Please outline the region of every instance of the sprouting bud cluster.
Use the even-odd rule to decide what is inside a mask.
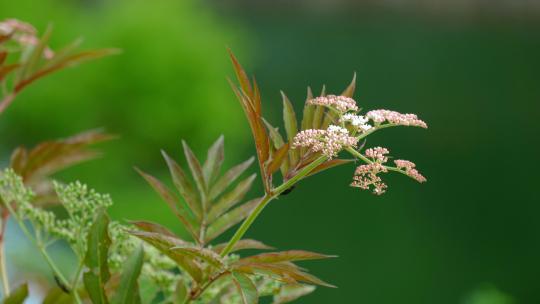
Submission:
[[[396,167],[392,168],[385,165],[388,161],[388,156],[389,152],[388,149],[380,147],[366,149],[364,153],[367,158],[369,158],[369,163],[361,165],[356,168],[351,186],[367,190],[371,189],[373,193],[378,195],[383,194],[386,190],[387,186],[378,175],[380,173],[387,173],[389,169],[398,170],[421,183],[427,181],[425,177],[419,173],[417,169],[415,169],[416,165],[412,162],[407,160],[395,160]]]
[[[394,111],[381,109],[379,110],[374,110],[367,112],[366,116],[377,124],[380,124],[384,122],[387,122],[391,124],[406,126],[412,126],[424,128],[427,128],[427,124],[422,120],[418,119],[417,115],[413,114],[404,114]]]
[[[139,239],[128,233],[128,230],[133,228],[121,224],[113,220],[109,226],[109,232],[112,242],[109,255],[109,266],[114,270],[120,270],[126,260],[142,242],[145,254],[145,262],[142,269],[142,274],[154,282],[161,290],[167,294],[174,292],[176,284],[183,277],[180,275],[169,270],[176,268],[175,262],[160,252],[154,247],[147,244]]]
[[[427,180],[423,175],[419,173],[417,169],[415,169],[416,165],[412,162],[407,160],[394,160],[395,165],[396,164],[397,168],[405,170],[405,173],[412,178],[421,183],[426,182]]]
[[[349,111],[358,111],[358,107],[355,100],[349,97],[332,95],[326,95],[328,96],[323,96],[312,99],[307,101],[308,104],[313,105],[318,105],[327,107],[332,108],[342,113],[345,113]]]
[[[326,130],[320,130],[310,129],[299,132],[294,138],[293,143],[293,148],[302,147],[308,147],[314,152],[320,152],[329,158],[335,157],[344,147],[357,146],[358,140],[356,137],[350,136],[349,131],[345,128],[331,124]]]

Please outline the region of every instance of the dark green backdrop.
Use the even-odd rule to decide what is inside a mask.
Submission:
[[[0,18],[17,17],[36,24],[42,30],[48,21],[55,23],[55,45],[83,35],[87,47],[120,46],[125,53],[52,76],[25,92],[0,119],[0,158],[5,165],[9,151],[19,144],[32,144],[47,138],[61,137],[89,128],[101,126],[122,136],[119,140],[103,145],[105,157],[71,170],[60,177],[66,180],[80,179],[100,191],[111,193],[116,202],[112,212],[116,219],[150,218],[182,231],[160,201],[131,168],[134,164],[163,177],[166,170],[159,153],[161,147],[180,156],[180,138],[188,140],[199,154],[221,133],[225,134],[229,165],[254,153],[247,125],[225,79],[232,74],[225,48],[230,46],[250,71],[255,72],[263,93],[266,116],[277,125],[281,109],[279,89],[286,91],[298,110],[302,107],[307,84],[318,91],[324,83],[331,92],[340,93],[356,70],[358,78],[357,100],[364,109],[381,108],[417,113],[428,122],[430,129],[392,129],[369,137],[368,145],[386,145],[396,156],[414,160],[430,181],[422,186],[400,176],[388,176],[389,192],[380,197],[348,187],[353,167],[343,167],[304,181],[294,192],[271,205],[248,234],[282,249],[299,248],[338,254],[338,259],[308,264],[314,273],[337,285],[339,289],[320,289],[300,303],[462,303],[479,289],[495,288],[512,296],[519,303],[539,303],[540,245],[538,178],[540,91],[540,21],[511,18],[446,18],[368,9],[338,13],[309,13],[278,8],[272,11],[232,8],[225,10],[189,1],[46,1],[17,0],[0,2]],[[27,269],[23,258],[17,269]],[[20,255],[13,247],[11,255]],[[504,303],[491,300],[481,303]]]

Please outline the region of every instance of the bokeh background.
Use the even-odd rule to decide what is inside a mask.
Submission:
[[[307,249],[340,255],[338,259],[306,264],[314,273],[340,287],[336,289],[320,289],[300,303],[540,303],[540,200],[538,195],[540,143],[540,1],[527,0],[348,1],[344,0],[290,1],[100,0],[0,1],[0,18],[15,17],[32,23],[42,30],[50,23],[54,25],[53,46],[58,47],[82,35],[85,47],[119,47],[124,53],[59,73],[41,81],[23,93],[0,119],[0,164],[6,165],[11,151],[20,144],[31,146],[42,140],[68,136],[83,130],[100,127],[121,136],[117,140],[101,145],[105,157],[76,167],[57,177],[66,181],[81,180],[99,191],[112,194],[116,204],[111,211],[115,219],[148,219],[161,222],[183,234],[183,230],[159,199],[131,167],[135,165],[164,178],[167,170],[158,150],[165,149],[185,163],[181,156],[180,139],[186,139],[200,156],[219,134],[225,134],[228,166],[255,154],[247,123],[225,78],[234,76],[225,49],[230,46],[249,71],[255,73],[263,93],[265,116],[275,124],[281,124],[280,89],[286,92],[300,113],[308,84],[317,92],[326,83],[329,92],[340,93],[357,71],[357,100],[364,109],[385,108],[418,114],[430,124],[429,130],[394,129],[371,136],[367,144],[388,146],[394,155],[415,161],[430,181],[422,186],[400,176],[386,176],[391,189],[381,198],[347,187],[354,167],[341,167],[303,182],[293,193],[271,204],[247,235],[282,249]],[[11,277],[21,280],[42,267],[31,245],[25,243],[12,224],[8,250]],[[59,257],[65,256],[64,268],[71,268],[69,254],[56,247]],[[36,280],[51,279],[46,269]]]

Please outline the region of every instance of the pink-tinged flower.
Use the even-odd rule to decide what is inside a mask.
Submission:
[[[352,183],[351,184],[352,187],[357,187],[366,190],[372,189],[374,194],[379,195],[385,193],[387,186],[378,175],[380,173],[386,173],[387,169],[380,163],[375,162],[373,163],[361,165],[356,168]]]
[[[325,106],[334,108],[340,112],[344,113],[348,111],[358,111],[358,108],[354,99],[345,96],[327,95],[328,96],[323,96],[312,99],[307,101],[307,104]]]
[[[39,39],[37,36],[37,32],[33,26],[27,23],[20,21],[16,19],[6,19],[0,23],[0,35],[6,36],[14,41],[18,42],[22,46],[35,46],[39,44]],[[51,59],[54,57],[54,53],[49,47],[45,47],[43,52],[43,56],[47,59]]]
[[[405,170],[406,174],[410,177],[421,183],[426,182],[427,180],[416,168],[415,170],[416,165],[412,162],[407,160],[395,160],[394,162],[399,169],[401,169]]]
[[[349,135],[348,129],[333,125],[331,125],[325,130],[310,129],[301,131],[294,137],[292,148],[303,147],[308,147],[313,152],[322,152],[322,154],[330,158],[334,157],[345,147],[357,145],[358,139]]]
[[[16,19],[7,19],[1,22],[0,23],[0,33],[8,36],[13,34],[17,32],[26,34],[33,35],[35,36],[37,33],[34,27],[31,25],[27,23],[20,21]]]
[[[388,157],[385,155],[389,154],[389,150],[385,148],[381,147],[373,147],[375,148],[370,148],[365,151],[365,155],[370,158],[375,162],[380,163],[380,164],[385,163],[388,161]]]
[[[379,124],[386,121],[393,124],[407,126],[414,126],[418,127],[427,128],[427,124],[422,120],[418,119],[417,115],[413,114],[404,114],[394,111],[381,109],[379,110],[373,110],[369,112],[365,115],[376,123]]]

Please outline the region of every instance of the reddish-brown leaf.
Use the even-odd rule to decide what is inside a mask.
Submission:
[[[355,90],[356,86],[356,73],[354,73],[353,76],[351,83],[348,86],[341,94],[343,96],[350,97],[351,99],[354,95]]]
[[[282,165],[284,161],[287,157],[289,154],[289,145],[288,143],[283,145],[274,152],[273,155],[272,159],[269,165],[267,170],[268,174],[272,174],[278,170]]]
[[[274,248],[263,243],[259,241],[251,239],[243,239],[239,241],[238,241],[235,245],[231,251],[232,252],[249,249],[270,250],[274,249]],[[215,252],[220,253],[227,245],[227,243],[222,243],[217,245],[212,248]]]
[[[325,162],[318,166],[310,172],[307,176],[311,176],[318,173],[328,169],[349,163],[354,162],[354,160],[352,159],[333,159]]]
[[[260,254],[244,258],[239,260],[238,263],[244,263],[242,264],[253,263],[274,263],[289,262],[305,260],[310,260],[332,258],[337,257],[332,255],[327,255],[313,252],[301,250],[290,250],[288,251],[265,253]]]

